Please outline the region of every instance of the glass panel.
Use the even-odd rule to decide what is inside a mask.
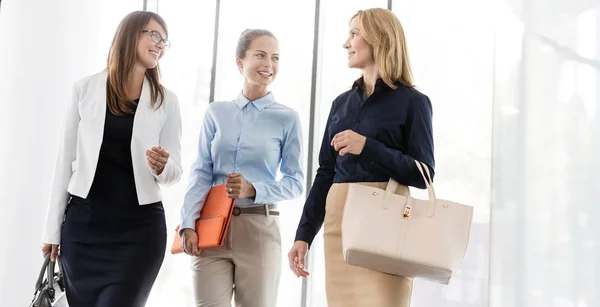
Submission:
[[[142,0],[145,2],[146,6],[145,10],[146,9],[148,11],[157,12],[159,11],[158,6],[160,1],[158,0]]]
[[[271,31],[278,38],[280,46],[280,56],[279,74],[270,89],[274,94],[277,101],[294,109],[299,113],[303,130],[305,151],[308,146],[310,107],[315,1],[296,1],[292,2],[275,0],[245,1],[230,1],[222,0],[221,4],[216,81],[215,100],[234,100],[242,89],[243,81],[235,62],[235,51],[239,36],[243,30],[250,28],[263,28]],[[301,281],[289,270],[287,254],[292,245],[305,197],[304,194],[297,199],[280,203],[280,223],[282,239],[282,270],[278,302],[278,306],[292,307],[300,306],[301,294]]]
[[[496,11],[495,86],[493,153],[493,176],[490,307],[583,307],[600,306],[600,225],[597,221],[600,210],[595,198],[599,181],[600,123],[598,116],[600,77],[600,4],[596,1],[578,1],[556,0],[549,5],[540,1],[525,0],[521,1],[501,1]]]
[[[79,13],[69,17],[73,19],[68,21],[68,26],[58,23],[57,26],[64,26],[68,28],[53,33],[67,32],[60,36],[50,35],[51,40],[56,44],[60,43],[69,46],[76,44],[80,45],[83,50],[75,52],[71,47],[66,55],[71,60],[80,60],[87,59],[91,56],[93,61],[85,60],[81,65],[87,68],[86,74],[91,74],[100,72],[105,68],[109,50],[116,30],[119,24],[124,17],[131,12],[142,9],[142,2],[138,0],[128,0],[124,1],[114,0],[106,1],[91,1],[77,4],[69,3],[68,10]],[[70,35],[77,35],[77,40],[71,40],[68,39]],[[74,27],[71,25],[84,23],[87,25]],[[64,18],[61,22],[67,22]]]
[[[433,118],[436,164],[436,192],[438,197],[474,206],[474,215],[469,247],[460,269],[447,286],[420,280],[415,280],[411,307],[432,306],[480,307],[487,306],[488,294],[489,218],[490,210],[491,150],[490,146],[493,88],[493,26],[488,1],[468,0],[449,2],[441,0],[395,1],[392,7],[402,23],[406,33],[407,43],[416,84],[418,89],[430,97],[433,105]],[[410,189],[414,197],[427,198],[424,190]]]
[[[175,228],[180,222],[180,210],[186,190],[190,168],[197,155],[198,136],[209,100],[212,64],[216,1],[169,0],[160,2],[158,6],[158,13],[165,19],[169,32],[169,39],[172,45],[161,61],[161,67],[163,75],[163,84],[178,96],[183,122],[182,145],[182,165],[184,173],[180,182],[173,186],[162,189],[168,228],[167,245],[167,253],[147,304],[148,307],[156,307],[173,306],[190,307],[194,306],[193,302],[192,281],[189,266],[189,257],[183,254],[171,255],[170,248],[175,232]]]
[[[334,1],[320,1],[320,20],[318,57],[316,109],[314,135],[313,168],[315,172],[318,167],[318,156],[325,126],[333,100],[340,94],[349,89],[354,81],[360,77],[360,71],[349,69],[347,65],[347,53],[343,47],[343,43],[347,39],[350,19],[358,10],[374,7],[387,8],[387,1],[381,0],[348,0],[341,5]],[[324,255],[322,235],[322,230],[317,235],[311,247],[308,268],[310,272],[308,294],[308,306],[317,307],[327,307],[325,293],[325,278]],[[314,174],[311,179],[314,179]]]

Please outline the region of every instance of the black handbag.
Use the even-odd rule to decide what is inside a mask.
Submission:
[[[58,256],[55,262],[50,262],[50,252],[47,256],[46,256],[37,281],[33,300],[29,307],[68,307],[68,305],[65,293],[65,288],[63,270],[61,261]],[[55,272],[55,263],[58,263],[58,272]]]

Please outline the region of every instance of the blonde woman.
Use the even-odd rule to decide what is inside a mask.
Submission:
[[[402,26],[396,16],[388,10],[376,8],[357,12],[351,19],[349,35],[343,46],[348,52],[348,67],[362,69],[362,77],[355,81],[351,89],[343,93],[334,100],[329,115],[319,155],[319,166],[314,183],[306,201],[295,239],[295,243],[288,255],[290,268],[299,277],[308,277],[304,262],[307,251],[320,228],[324,223],[324,233],[327,301],[329,307],[373,306],[384,307],[393,307],[409,306],[413,283],[411,278],[390,275],[346,264],[342,256],[341,225],[343,209],[349,183],[353,182],[385,188],[390,177],[401,183],[395,193],[408,195],[408,186],[424,188],[425,184],[414,162],[415,159],[425,163],[433,176],[434,166],[434,150],[432,132],[432,107],[429,98],[414,88]]]

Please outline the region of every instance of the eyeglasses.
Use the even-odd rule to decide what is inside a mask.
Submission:
[[[162,42],[163,44],[164,42],[165,49],[169,49],[171,44],[169,40],[162,37],[160,33],[156,31],[152,30],[142,30],[143,33],[149,33],[149,34],[151,37],[152,41],[158,44]]]

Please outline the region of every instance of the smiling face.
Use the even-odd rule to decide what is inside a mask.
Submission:
[[[374,55],[373,54],[373,49],[365,40],[360,30],[359,22],[359,18],[356,17],[351,20],[348,39],[345,42],[343,46],[348,52],[348,66],[351,68],[365,69],[367,67],[375,65]]]
[[[263,35],[254,38],[250,43],[248,48],[245,52],[243,57],[237,57],[236,62],[239,69],[245,77],[245,82],[250,85],[267,86],[274,81],[278,73],[279,55],[279,48],[278,41],[272,37],[267,35]]]
[[[151,69],[157,66],[158,63],[164,54],[165,50],[165,44],[163,39],[166,39],[166,32],[160,24],[153,19],[151,19],[144,28],[143,32],[139,34],[139,36],[136,48],[136,56],[137,64],[145,69]],[[158,44],[155,40],[159,40]]]

